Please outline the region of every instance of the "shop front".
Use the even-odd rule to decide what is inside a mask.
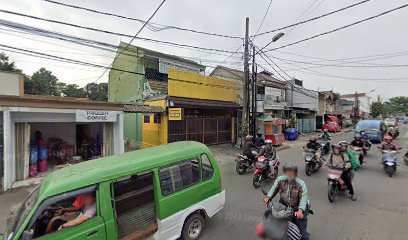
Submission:
[[[51,171],[73,164],[115,154],[120,154],[124,152],[123,133],[123,105],[110,103],[89,101],[80,101],[73,99],[53,98],[20,96],[6,97],[0,96],[0,111],[2,111],[3,156],[4,173],[3,186],[4,190],[41,181],[44,176]]]

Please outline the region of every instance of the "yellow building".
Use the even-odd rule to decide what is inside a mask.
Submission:
[[[236,114],[239,88],[237,84],[233,82],[217,78],[175,69],[169,69],[167,83],[167,95],[146,99],[145,104],[153,106],[160,106],[164,111],[163,113],[149,114],[144,115],[142,130],[143,147],[147,147],[159,145],[177,141],[190,140],[198,141],[206,144],[233,143],[235,138]]]

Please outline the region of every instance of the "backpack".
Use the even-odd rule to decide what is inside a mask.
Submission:
[[[357,158],[356,154],[352,152],[348,151],[347,154],[347,155],[349,159],[351,164],[351,168],[353,169],[357,169],[361,167],[360,162]]]

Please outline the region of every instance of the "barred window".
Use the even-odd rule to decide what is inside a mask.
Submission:
[[[181,190],[197,183],[200,181],[200,173],[199,160],[195,159],[185,161],[178,164],[174,165],[161,169],[159,173],[162,193],[165,196],[170,194]]]

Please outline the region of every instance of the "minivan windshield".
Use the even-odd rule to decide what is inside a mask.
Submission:
[[[356,131],[379,131],[379,125],[375,124],[357,124],[356,129]]]
[[[39,187],[34,190],[22,204],[19,209],[15,216],[13,217],[12,221],[8,222],[5,234],[6,238],[4,239],[12,239],[14,235],[20,228],[26,218],[32,209],[36,202],[39,196]]]

